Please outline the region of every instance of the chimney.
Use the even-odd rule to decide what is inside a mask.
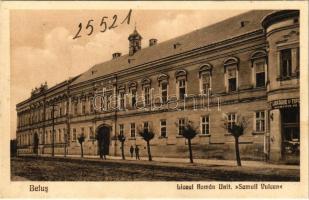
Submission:
[[[121,53],[120,52],[116,52],[112,54],[113,59],[115,59],[121,56]]]
[[[155,38],[149,40],[149,46],[153,46],[157,44],[157,39],[153,39]]]
[[[241,28],[242,27],[246,26],[249,22],[250,21],[244,21],[246,20],[240,22],[240,24]]]

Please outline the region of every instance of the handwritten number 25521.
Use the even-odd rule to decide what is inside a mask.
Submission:
[[[102,17],[100,24],[100,32],[104,32],[103,33],[108,29],[112,29],[118,27],[117,22],[117,18],[119,17],[115,14],[112,19],[111,25],[107,22],[108,18],[107,16]],[[89,19],[87,24],[85,28],[87,35],[89,36],[93,33],[94,29],[93,23],[94,21],[93,19]],[[80,32],[81,32],[83,27],[82,23],[79,23],[78,27],[78,31],[77,32],[73,38],[74,39],[80,38],[81,37]],[[127,22],[127,24],[130,24],[130,22],[132,10],[130,10],[128,14],[120,24],[122,24],[125,22]]]

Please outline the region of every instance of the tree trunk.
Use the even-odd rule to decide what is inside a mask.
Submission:
[[[125,160],[124,149],[124,142],[121,142],[121,146],[122,154],[122,159]]]
[[[152,161],[151,150],[150,149],[150,145],[149,141],[147,141],[147,145],[148,155],[149,161]]]
[[[83,159],[83,144],[81,142],[81,156]]]
[[[239,140],[238,139],[240,138],[236,137],[235,138],[235,147],[236,155],[237,165],[240,166],[241,166],[241,162],[239,150]]]
[[[190,159],[190,163],[193,163],[193,159],[192,150],[191,143],[191,139],[188,139],[189,155]]]

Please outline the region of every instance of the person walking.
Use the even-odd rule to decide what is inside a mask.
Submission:
[[[137,145],[136,144],[135,150],[136,160],[140,160],[139,153],[139,149]]]
[[[130,150],[131,158],[133,158],[134,148],[131,144]]]

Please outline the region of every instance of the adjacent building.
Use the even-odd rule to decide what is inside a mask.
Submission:
[[[128,54],[114,53],[109,61],[95,65],[84,73],[50,88],[45,84],[32,91],[31,97],[16,106],[18,119],[17,136],[19,154],[31,153],[46,154],[80,154],[79,135],[85,135],[84,154],[98,155],[98,145],[97,136],[102,135],[109,155],[121,155],[121,148],[117,135],[122,134],[126,137],[124,150],[127,155],[131,146],[139,146],[141,156],[146,155],[146,144],[139,135],[140,130],[149,129],[155,132],[155,137],[151,142],[152,155],[156,157],[188,157],[187,142],[182,135],[183,127],[190,119],[200,132],[192,141],[194,156],[200,158],[234,159],[234,137],[223,128],[224,118],[230,126],[242,117],[248,122],[244,135],[240,137],[241,159],[299,162],[300,129],[299,98],[299,70],[300,66],[299,29],[299,10],[253,10],[162,43],[150,38],[148,47],[141,47],[142,35],[135,29],[128,38],[129,44]]]

